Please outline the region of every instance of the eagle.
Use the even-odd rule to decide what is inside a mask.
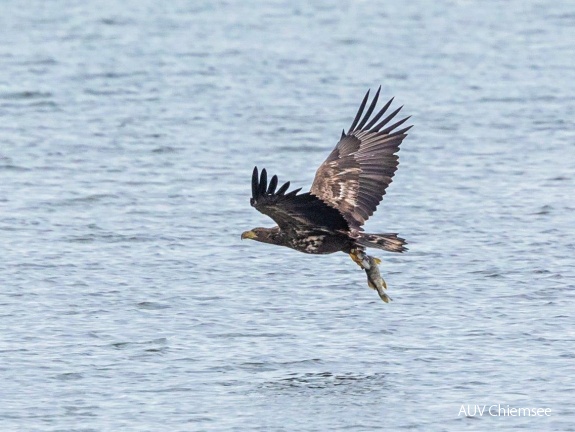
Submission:
[[[250,239],[265,243],[288,247],[307,254],[326,254],[341,252],[349,254],[353,261],[366,271],[369,286],[377,290],[382,300],[388,303],[390,299],[383,290],[388,288],[380,274],[377,265],[382,261],[366,254],[365,248],[375,248],[398,253],[406,251],[406,241],[395,233],[365,233],[362,226],[375,211],[393,178],[399,164],[398,151],[411,126],[399,128],[411,117],[406,117],[391,124],[403,106],[386,115],[392,103],[393,97],[380,109],[375,111],[381,90],[381,85],[365,111],[371,91],[366,93],[348,131],[343,130],[340,139],[335,148],[318,168],[309,192],[300,193],[301,188],[289,191],[289,181],[278,188],[278,178],[276,174],[269,179],[265,168],[259,172],[257,166],[253,169],[251,206],[272,219],[278,225],[271,228],[258,227],[241,233],[241,239]]]

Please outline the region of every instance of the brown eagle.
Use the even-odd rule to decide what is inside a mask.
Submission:
[[[376,289],[384,301],[390,301],[381,288],[387,288],[377,269],[378,259],[365,255],[365,248],[371,247],[393,252],[404,252],[406,242],[395,233],[372,234],[363,232],[362,224],[374,213],[394,175],[398,165],[397,151],[411,126],[395,130],[411,117],[404,118],[388,126],[402,108],[398,108],[382,119],[392,102],[393,97],[373,116],[381,89],[381,85],[364,114],[369,97],[368,90],[348,131],[344,130],[336,147],[317,170],[310,192],[300,193],[301,188],[288,192],[290,181],[278,188],[278,178],[275,174],[269,181],[265,168],[259,174],[257,166],[253,169],[251,206],[274,220],[278,225],[271,228],[256,228],[242,233],[241,238],[288,247],[308,254],[327,254],[341,251],[350,254],[351,258],[367,273],[369,286]]]

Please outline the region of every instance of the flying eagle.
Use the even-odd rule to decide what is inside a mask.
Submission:
[[[388,125],[403,107],[398,108],[382,119],[392,102],[392,97],[372,118],[380,93],[381,85],[364,115],[369,96],[368,90],[348,131],[344,130],[336,147],[318,169],[309,193],[299,193],[301,188],[288,192],[290,181],[278,188],[278,178],[275,174],[269,181],[265,168],[259,174],[257,166],[253,169],[251,206],[274,220],[278,225],[271,228],[256,228],[242,233],[241,238],[288,247],[308,254],[327,254],[341,251],[347,253],[367,273],[369,286],[377,290],[384,301],[390,301],[381,288],[387,288],[376,265],[381,261],[365,254],[365,248],[370,247],[393,252],[404,252],[406,241],[395,233],[373,234],[364,232],[362,226],[375,211],[393,177],[398,165],[397,151],[411,126],[395,130],[407,121],[409,117]]]

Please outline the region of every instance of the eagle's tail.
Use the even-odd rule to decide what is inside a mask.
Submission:
[[[374,234],[368,233],[359,233],[359,237],[356,239],[356,243],[362,246],[381,249],[388,251],[402,253],[408,249],[404,246],[408,243],[402,238],[401,238],[395,233]]]

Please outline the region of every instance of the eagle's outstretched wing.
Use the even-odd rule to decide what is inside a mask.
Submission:
[[[395,117],[402,107],[397,109],[383,119],[379,121],[391,104],[393,98],[370,120],[378,99],[381,88],[380,86],[364,116],[362,117],[369,95],[368,91],[348,132],[343,131],[339,143],[317,171],[310,192],[340,211],[352,227],[359,229],[374,212],[381,201],[387,187],[391,182],[398,165],[398,157],[395,153],[399,151],[399,147],[411,126],[393,131],[410,118],[405,118],[389,126],[386,125]]]
[[[258,177],[258,170],[255,166],[252,177],[252,197],[249,203],[262,213],[272,218],[282,230],[289,231],[298,228],[309,228],[347,231],[350,226],[339,210],[325,203],[317,197],[308,193],[298,194],[301,188],[292,191],[286,194],[291,182],[286,183],[277,190],[278,179],[276,175],[272,177],[268,185],[266,169],[262,170],[261,177]]]

